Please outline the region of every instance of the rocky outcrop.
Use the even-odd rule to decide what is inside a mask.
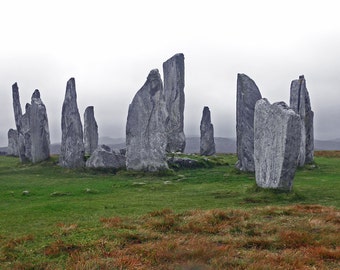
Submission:
[[[86,162],[86,167],[93,168],[99,168],[116,169],[125,168],[126,164],[126,157],[118,152],[113,151],[109,146],[103,145],[99,145],[95,150],[90,157]]]
[[[30,119],[30,124],[29,122],[30,127],[31,147],[31,161],[34,163],[42,161],[48,159],[50,155],[50,139],[48,121],[47,115],[46,108],[40,97],[40,92],[36,89],[32,96],[31,100],[30,113],[29,115]]]
[[[211,116],[210,111],[208,107],[204,107],[201,121],[200,126],[200,155],[208,156],[213,155],[216,153],[215,147],[214,136],[214,130],[213,126],[211,122]]]
[[[65,97],[62,108],[62,121],[61,125],[62,129],[62,133],[61,152],[59,158],[59,162],[60,166],[70,168],[77,168],[85,166],[84,155],[83,130],[77,104],[77,98],[75,82],[74,78],[71,78],[67,83]]]
[[[8,134],[8,140],[7,155],[10,156],[18,156],[18,134],[17,130],[11,129],[9,129]]]
[[[293,185],[293,181],[297,165],[297,161],[299,153],[299,147],[301,140],[301,121],[299,116],[283,102],[275,103],[271,105],[266,99],[261,99],[256,104],[255,110],[254,131],[254,153],[256,182],[259,187],[286,190],[291,190]]]
[[[244,171],[255,172],[254,159],[254,117],[255,105],[258,100],[262,98],[259,90],[257,86],[253,80],[244,74],[238,74],[237,81],[237,107],[236,124],[237,146],[237,151],[238,161],[236,166],[239,170]]]
[[[176,169],[195,168],[202,167],[202,164],[196,160],[185,157],[169,157],[168,159],[167,157],[168,166],[169,164],[170,168]]]
[[[94,116],[94,107],[92,106],[88,106],[90,107],[87,107],[84,113],[84,138],[85,154],[87,155],[91,155],[98,146],[98,126]]]
[[[169,118],[166,126],[167,138],[167,152],[183,152],[185,147],[184,121],[184,113],[185,99],[184,88],[185,84],[184,77],[184,55],[180,53],[175,55],[163,63],[164,83],[164,93],[166,105],[167,110]]]
[[[167,112],[163,92],[162,81],[158,70],[156,69],[150,72],[144,85],[136,94],[129,107],[126,128],[126,145],[127,149],[126,156],[126,165],[128,170],[155,171],[166,169],[168,168],[166,160],[166,153],[167,137],[166,132]]]
[[[314,114],[311,108],[310,97],[306,85],[306,81],[303,75],[297,80],[293,80],[291,84],[290,93],[290,106],[296,113],[300,115],[301,119],[301,141],[299,159],[299,166],[303,166],[305,163],[309,163],[313,162],[314,158],[314,133],[313,122]]]

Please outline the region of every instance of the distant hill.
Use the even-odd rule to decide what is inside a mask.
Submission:
[[[338,140],[315,140],[314,142],[314,146],[315,150],[340,150],[340,139],[336,139]]]
[[[216,137],[215,139],[216,151],[218,153],[236,153],[236,139],[224,138],[220,137]],[[198,137],[188,137],[187,139],[186,137],[186,142],[185,153],[199,153],[200,149],[200,138]]]
[[[236,153],[236,138],[231,138],[215,137],[216,151],[218,153]],[[340,139],[335,139],[333,140],[315,140],[314,142],[315,146],[315,150],[340,150]],[[105,144],[109,146],[114,149],[120,149],[125,148],[125,138],[120,138],[100,137],[99,140],[99,144]],[[199,153],[200,143],[200,137],[186,137],[186,144],[185,153]],[[51,154],[60,154],[60,143],[51,144],[50,151],[51,149]],[[5,155],[8,147],[0,147],[0,155]]]

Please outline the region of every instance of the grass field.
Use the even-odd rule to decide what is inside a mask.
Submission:
[[[217,156],[203,162],[204,168],[178,170],[154,174],[120,171],[116,173],[101,171],[63,169],[57,166],[55,156],[47,162],[35,165],[19,163],[17,158],[0,157],[0,269],[287,269],[340,269],[340,152],[318,152],[314,163],[298,170],[294,183],[294,189],[291,193],[278,192],[256,188],[253,174],[241,173],[233,168],[237,158],[232,155]]]

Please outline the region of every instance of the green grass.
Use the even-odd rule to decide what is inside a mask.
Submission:
[[[104,237],[109,237],[99,221],[108,218],[117,217],[137,219],[151,212],[169,208],[177,214],[193,210],[226,209],[237,209],[248,211],[259,207],[274,206],[286,206],[298,204],[312,205],[316,204],[340,208],[340,157],[316,157],[314,165],[308,165],[297,171],[294,182],[294,190],[289,193],[256,188],[254,174],[238,172],[234,167],[236,160],[235,155],[221,155],[208,160],[200,158],[203,168],[178,170],[152,174],[120,171],[115,174],[111,172],[86,170],[70,170],[58,167],[56,163],[57,158],[53,157],[48,161],[38,164],[20,164],[17,158],[0,157],[0,242],[1,246],[0,261],[8,270],[13,266],[9,262],[40,262],[47,260],[42,251],[56,241],[67,241],[69,249],[75,248],[71,244],[85,245]],[[62,252],[55,256],[48,256],[48,264],[63,268],[68,252]],[[20,243],[20,248],[12,247],[9,243],[15,240]],[[75,233],[67,233],[75,228],[71,226],[76,226]]]

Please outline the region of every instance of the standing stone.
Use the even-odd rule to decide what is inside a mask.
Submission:
[[[271,105],[266,99],[261,99],[256,104],[255,110],[254,131],[254,151],[256,183],[259,187],[286,190],[291,190],[293,185],[293,181],[297,165],[297,160],[299,153],[299,147],[301,140],[301,120],[299,116],[283,102],[275,103]]]
[[[305,120],[306,140],[306,154],[305,163],[312,163],[314,160],[314,124],[313,126],[314,112],[312,111],[307,111],[306,114]]]
[[[15,121],[18,133],[19,131],[20,133],[21,125],[22,111],[20,102],[19,89],[17,83],[14,83],[12,86],[12,91],[13,105]]]
[[[126,129],[126,145],[127,149],[126,156],[126,165],[128,170],[156,171],[165,169],[169,169],[166,160],[166,147],[167,143],[166,126],[166,122],[168,117],[163,92],[162,81],[158,70],[155,69],[150,72],[144,85],[136,94],[132,102],[129,107]]]
[[[77,98],[75,82],[74,78],[71,78],[67,83],[65,97],[62,109],[62,119],[61,123],[62,131],[61,154],[60,152],[59,162],[62,167],[74,168],[85,167],[84,157],[83,129],[77,104]]]
[[[183,152],[185,147],[185,135],[183,130],[184,126],[184,113],[185,99],[184,88],[185,84],[184,79],[184,55],[181,53],[175,55],[163,63],[164,85],[164,92],[167,111],[168,111],[169,119],[166,126],[167,138],[168,143],[166,148],[167,152]]]
[[[255,105],[257,101],[262,98],[261,94],[257,86],[253,80],[244,74],[238,74],[237,81],[237,111],[236,118],[237,152],[238,160],[236,166],[239,170],[244,171],[255,172],[254,159],[254,115]]]
[[[31,104],[27,103],[26,104],[25,108],[25,112],[22,116],[21,121],[21,127],[19,135],[19,144],[21,148],[21,152],[24,152],[24,156],[21,161],[32,161],[31,150],[32,143],[31,138],[31,123],[30,125],[31,117],[30,118],[31,110]]]
[[[18,150],[18,134],[17,130],[11,129],[9,129],[8,134],[8,142],[7,155],[10,156],[17,156],[19,155]]]
[[[210,112],[209,107],[204,107],[200,126],[200,154],[206,156],[214,155],[216,153],[215,149],[214,134],[214,130],[213,126],[211,122],[211,116]]]
[[[46,108],[40,97],[40,93],[39,90],[35,90],[33,94],[31,99],[30,116],[30,125],[31,147],[31,161],[34,163],[42,161],[48,159],[50,155],[50,139],[48,121],[47,115]]]
[[[98,147],[98,126],[94,116],[94,106],[90,106],[86,108],[84,115],[84,136],[85,154],[90,155],[92,154],[94,150]]]
[[[303,166],[305,163],[309,163],[313,162],[314,158],[314,139],[313,122],[314,114],[311,108],[310,97],[306,85],[306,81],[303,75],[301,75],[298,80],[293,80],[291,84],[290,93],[290,106],[296,113],[300,115],[301,119],[301,141],[299,159],[299,166]]]
[[[20,161],[23,162],[27,161],[27,159],[25,153],[25,136],[22,131],[22,118],[23,118],[21,106],[20,102],[19,89],[17,83],[12,84],[12,91],[13,105],[15,121],[17,130],[18,138],[18,153]]]

